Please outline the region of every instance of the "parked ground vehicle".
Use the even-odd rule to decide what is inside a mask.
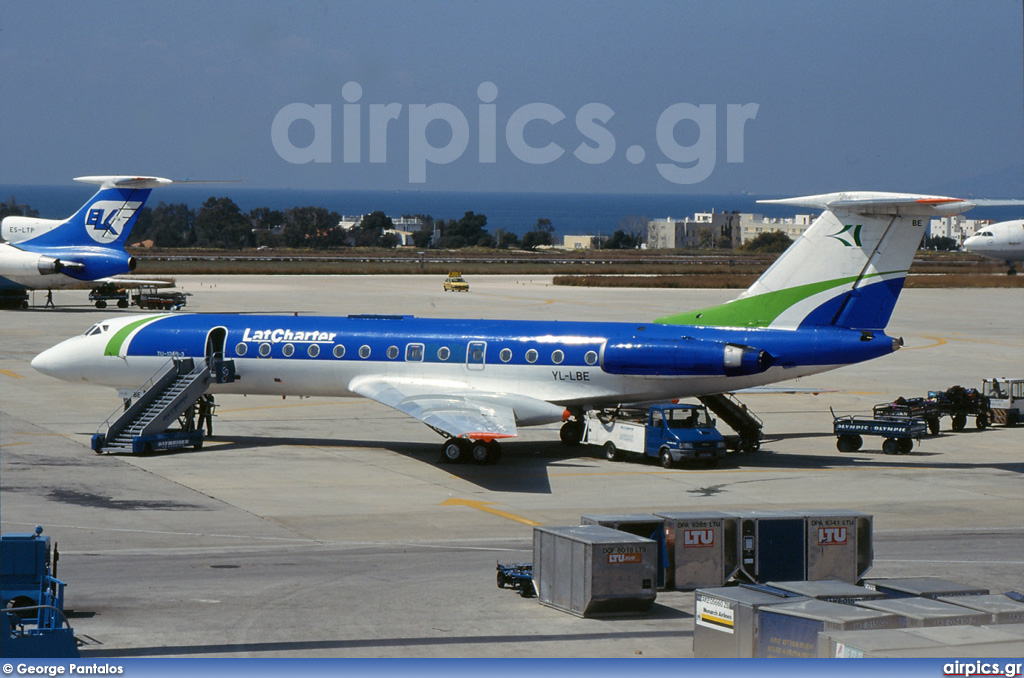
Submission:
[[[110,301],[115,302],[118,308],[127,308],[129,305],[129,293],[127,289],[119,288],[114,283],[106,283],[91,290],[88,299],[95,304],[96,308],[105,308]]]
[[[505,565],[497,563],[496,567],[497,571],[496,579],[498,588],[510,588],[519,592],[522,597],[527,598],[536,596],[532,575],[532,563],[517,563]]]
[[[23,607],[40,605],[48,576],[56,576],[56,564],[59,557],[55,544],[51,544],[51,537],[42,535],[43,527],[37,527],[33,533],[7,533],[0,537],[3,552],[2,573],[0,580],[0,607]]]
[[[833,411],[834,423],[834,433],[837,437],[837,449],[842,453],[858,451],[863,446],[863,436],[882,436],[886,437],[881,450],[888,455],[909,453],[913,446],[913,439],[919,440],[927,432],[927,425],[924,419],[895,416],[875,415],[871,417],[851,415],[836,416]]]
[[[928,396],[930,400],[934,400],[938,405],[940,416],[950,416],[952,421],[952,431],[961,431],[966,427],[967,416],[974,416],[977,429],[985,429],[991,422],[991,415],[989,398],[974,388],[967,388],[957,385],[943,391],[929,391]]]
[[[158,292],[156,286],[142,286],[134,296],[132,303],[136,305],[141,309],[176,310],[184,307],[187,303],[187,298],[191,294],[174,291],[166,291]]]
[[[1013,426],[1023,420],[1022,411],[1024,407],[1024,378],[1001,378],[983,379],[981,392],[983,396],[988,398],[991,415],[991,423],[1009,426]]]
[[[933,398],[916,397],[910,399],[899,397],[895,401],[874,406],[873,414],[876,419],[892,418],[901,419],[922,419],[926,422],[929,434],[936,435],[940,432],[940,417],[945,413],[937,400]]]
[[[694,404],[660,404],[648,408],[620,408],[613,410],[590,411],[586,415],[582,443],[603,446],[606,458],[613,461],[620,460],[624,453],[636,453],[659,460],[666,469],[684,461],[701,461],[710,466],[715,466],[727,450],[724,438],[715,427],[715,421],[711,419],[705,406]]]
[[[452,291],[465,292],[469,292],[469,284],[463,278],[461,272],[453,271],[448,274],[443,286],[445,292]]]

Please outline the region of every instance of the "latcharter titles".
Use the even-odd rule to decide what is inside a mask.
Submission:
[[[242,342],[259,342],[278,343],[282,342],[305,343],[333,342],[337,334],[319,331],[295,331],[283,329],[275,329],[255,330],[247,327],[242,338]]]

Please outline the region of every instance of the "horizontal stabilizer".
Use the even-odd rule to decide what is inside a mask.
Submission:
[[[990,206],[1005,205],[1024,205],[1024,200],[969,200],[945,196],[866,191],[830,193],[776,200],[759,200],[760,203],[803,207],[826,210],[837,210],[861,214],[904,216],[926,216],[959,214],[980,205]]]
[[[84,183],[97,184],[104,188],[129,188],[133,189],[154,188],[175,184],[187,184],[200,183],[204,184],[219,183],[239,183],[232,180],[174,180],[160,177],[144,176],[112,175],[97,175],[74,178],[73,180]]]

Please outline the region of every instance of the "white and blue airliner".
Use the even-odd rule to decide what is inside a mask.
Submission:
[[[824,210],[808,229],[745,293],[722,305],[655,319],[621,322],[524,321],[489,319],[431,319],[394,315],[360,315],[347,317],[171,314],[123,316],[104,321],[38,355],[31,363],[38,371],[66,380],[133,390],[172,357],[233,359],[239,380],[210,386],[211,392],[268,395],[366,397],[417,418],[445,437],[442,454],[449,460],[493,461],[500,455],[498,440],[516,436],[518,427],[563,421],[562,440],[579,440],[585,410],[603,407],[730,392],[818,373],[891,354],[902,342],[884,333],[930,216],[961,213],[978,203],[949,197],[869,192],[827,194],[770,202]]]

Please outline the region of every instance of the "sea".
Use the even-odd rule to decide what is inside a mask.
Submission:
[[[521,236],[536,227],[538,219],[549,219],[558,238],[567,235],[610,235],[618,229],[627,230],[650,219],[681,219],[699,212],[739,212],[760,214],[773,218],[791,217],[810,209],[758,204],[756,200],[789,197],[777,195],[623,194],[390,191],[280,189],[263,189],[220,186],[181,185],[155,189],[147,204],[152,207],[161,203],[184,203],[197,210],[210,197],[229,197],[245,212],[261,207],[283,210],[293,207],[320,206],[343,215],[361,215],[380,210],[392,217],[421,214],[438,219],[459,219],[467,212],[486,215],[489,233],[501,229]],[[37,210],[42,218],[63,218],[71,215],[88,200],[95,190],[94,186],[73,184],[65,186],[0,184],[0,200],[25,204]],[[969,218],[1002,221],[1021,217],[1021,208],[989,207],[975,209],[966,214]]]

